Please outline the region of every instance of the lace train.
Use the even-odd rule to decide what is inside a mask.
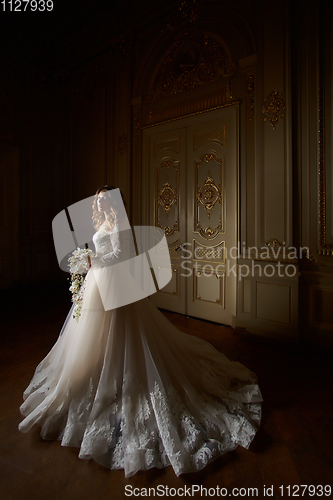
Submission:
[[[109,311],[104,311],[93,272],[88,271],[81,318],[78,324],[70,311],[57,341],[49,353],[37,367],[34,375],[23,396],[25,402],[19,407],[24,418],[18,429],[25,433],[36,423],[41,426],[41,436],[45,439],[60,439],[62,446],[80,447],[79,457],[85,459],[92,458],[109,469],[124,469],[127,478],[140,470],[171,465],[177,475],[185,472],[198,471],[218,456],[240,445],[247,449],[260,425],[262,399],[255,375],[240,363],[231,361],[206,342],[180,331],[147,299]]]

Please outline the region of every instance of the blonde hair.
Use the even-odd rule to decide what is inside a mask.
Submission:
[[[106,213],[98,211],[97,206],[98,195],[102,192],[108,192],[111,201],[111,196],[110,191],[117,188],[106,185],[106,186],[100,187],[97,191],[95,195],[94,201],[92,206],[93,212],[92,220],[94,229],[98,231],[105,221],[109,227],[109,230],[112,230],[115,225],[118,221],[118,214],[117,207],[113,201],[113,206],[110,206],[109,212]]]

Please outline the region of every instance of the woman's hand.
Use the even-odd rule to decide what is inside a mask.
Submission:
[[[90,256],[87,256],[88,266],[88,271],[91,267],[91,260]]]

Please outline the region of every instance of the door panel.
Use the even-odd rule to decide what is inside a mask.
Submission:
[[[232,316],[236,314],[236,263],[236,250],[230,255],[229,249],[236,247],[237,237],[237,217],[238,133],[237,108],[232,107],[188,118],[146,129],[143,136],[145,145],[143,150],[149,154],[149,158],[143,158],[143,164],[149,164],[149,219],[148,224],[160,227],[164,230],[168,242],[173,272],[172,280],[165,288],[150,298],[159,307],[225,324],[231,324]]]
[[[191,189],[191,194],[188,198],[187,217],[187,241],[192,245],[187,247],[192,253],[191,276],[187,280],[187,314],[230,325],[235,314],[236,268],[230,273],[233,265],[230,259],[229,250],[236,245],[236,208],[237,160],[235,145],[235,133],[236,127],[230,116],[222,116],[217,120],[212,120],[205,123],[199,123],[188,128],[187,182]]]
[[[151,130],[149,135],[150,193],[150,224],[162,228],[167,238],[172,266],[172,278],[169,284],[151,298],[155,304],[160,307],[184,314],[186,313],[186,281],[181,275],[181,256],[180,245],[186,238],[186,128],[175,129],[175,124],[169,132],[161,133],[155,133]]]

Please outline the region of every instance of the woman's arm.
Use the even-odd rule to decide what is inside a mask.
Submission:
[[[106,266],[112,263],[115,259],[119,258],[121,252],[121,248],[118,225],[116,224],[114,228],[113,232],[109,233],[110,241],[111,241],[112,251],[103,255],[104,256],[96,257],[92,260],[91,266],[97,268]]]
[[[110,237],[112,246],[113,248],[112,252],[105,254],[102,258],[101,256],[101,261],[105,264],[111,263],[114,259],[118,258],[120,253],[121,253],[121,249],[120,242],[118,225],[116,225],[115,228],[115,232],[110,233]]]

